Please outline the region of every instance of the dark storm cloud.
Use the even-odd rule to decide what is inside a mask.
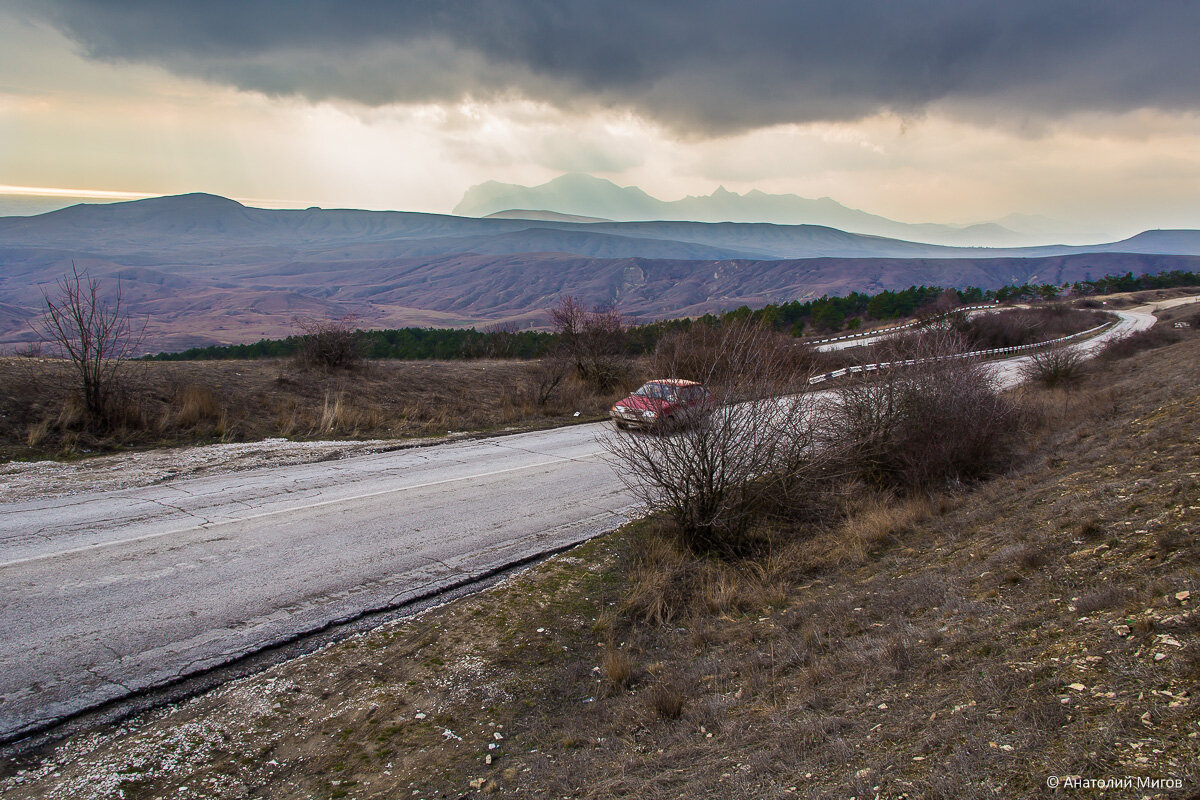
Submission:
[[[883,0],[853,1],[571,0],[297,0],[170,2],[159,0],[27,0],[26,13],[48,19],[96,58],[155,63],[173,71],[274,94],[357,100],[368,104],[520,95],[571,107],[602,105],[630,107],[678,129],[716,133],[780,122],[854,118],[885,109],[910,113],[938,100],[996,113],[1041,115],[1081,109],[1120,111],[1142,107],[1194,109],[1200,106],[1200,4],[1185,0]]]

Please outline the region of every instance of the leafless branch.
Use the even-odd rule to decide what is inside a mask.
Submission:
[[[57,347],[63,357],[70,361],[77,375],[85,409],[90,420],[102,423],[107,421],[110,404],[123,363],[133,357],[144,335],[144,325],[140,330],[134,327],[122,304],[122,292],[119,280],[112,301],[107,303],[101,296],[99,281],[91,277],[86,270],[81,271],[72,263],[71,275],[66,275],[58,281],[54,292],[43,290],[45,311],[40,321],[34,323],[35,330],[45,339]]]
[[[717,403],[711,410],[679,429],[648,433],[609,433],[603,438],[613,464],[623,481],[650,511],[662,511],[672,518],[683,543],[695,550],[737,551],[747,522],[771,507],[803,501],[804,488],[815,471],[815,419],[812,398],[807,392],[807,374],[798,374],[792,344],[751,323],[735,322],[716,328],[699,327],[664,342],[655,360],[661,376],[696,380],[709,386]]]

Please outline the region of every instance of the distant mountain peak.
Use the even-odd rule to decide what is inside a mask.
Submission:
[[[609,180],[584,173],[565,173],[539,186],[526,186],[489,181],[469,188],[453,211],[455,215],[481,217],[516,209],[538,209],[567,215],[625,221],[677,221],[762,223],[786,225],[817,225],[856,233],[955,246],[1016,246],[1036,243],[1000,225],[963,227],[950,225],[904,223],[844,206],[828,196],[813,200],[792,194],[770,194],[754,188],[742,195],[720,184],[710,195],[691,195],[675,201],[661,201],[635,186],[622,187]]]
[[[129,205],[138,205],[145,207],[157,205],[181,207],[208,208],[246,208],[243,204],[235,200],[218,195],[202,192],[194,192],[176,195],[168,195],[129,201]]]

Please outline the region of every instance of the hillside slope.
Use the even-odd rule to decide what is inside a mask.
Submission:
[[[649,530],[636,525],[551,560],[500,587],[356,637],[160,712],[79,736],[4,768],[0,791],[11,798],[89,798],[210,795],[263,797],[500,796],[651,797],[894,797],[967,798],[1041,796],[1051,777],[1150,778],[1169,783],[1123,796],[1183,798],[1200,791],[1200,615],[1193,609],[1200,592],[1200,391],[1194,366],[1200,356],[1200,339],[1193,331],[1183,342],[1105,365],[1073,392],[1031,392],[1026,400],[1038,420],[1024,463],[1008,475],[922,503],[868,505],[843,528],[813,532],[800,563],[764,559],[706,588],[702,606],[666,625],[631,617],[628,597],[663,590],[638,568]]]

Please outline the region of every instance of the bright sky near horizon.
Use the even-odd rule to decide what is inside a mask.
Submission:
[[[1200,5],[1164,0],[1131,3],[953,0],[862,0],[846,3],[607,0],[554,5],[523,0],[475,0],[458,4],[260,0],[172,4],[140,0],[0,0],[0,191],[124,197],[206,191],[265,205],[347,207],[449,212],[470,185],[491,180],[535,185],[569,171],[588,172],[669,200],[717,188],[831,197],[846,205],[904,221],[967,223],[1035,213],[1118,237],[1151,227],[1200,227]]]

